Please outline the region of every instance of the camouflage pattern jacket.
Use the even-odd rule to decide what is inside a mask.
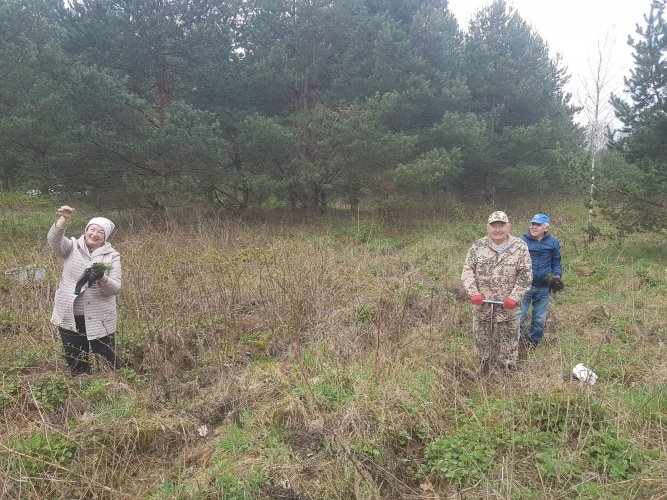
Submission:
[[[530,288],[532,280],[532,267],[531,260],[527,245],[520,238],[509,236],[508,248],[502,254],[498,254],[492,247],[490,239],[486,237],[477,240],[471,247],[468,252],[461,277],[464,286],[469,296],[481,294],[485,299],[501,301],[505,298],[513,298],[518,304],[514,309],[508,310],[498,306],[495,310],[495,321],[507,321],[521,315],[521,299]],[[491,308],[486,305],[474,307],[474,314],[481,320],[489,320]]]

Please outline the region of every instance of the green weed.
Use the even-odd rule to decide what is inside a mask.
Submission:
[[[625,441],[601,432],[597,432],[587,451],[588,456],[594,469],[615,481],[624,481],[648,474],[651,470],[651,460],[656,460],[660,455],[659,450],[642,450]]]
[[[369,325],[372,321],[376,314],[375,306],[368,304],[360,306],[357,312],[357,323],[364,325]]]
[[[115,372],[120,376],[126,379],[126,380],[135,384],[139,387],[145,387],[147,383],[146,377],[137,373],[134,369],[130,368],[122,367]]]
[[[567,481],[581,474],[581,459],[563,456],[562,451],[555,447],[551,447],[535,454],[537,468],[541,476],[549,481],[554,482]]]
[[[82,395],[89,400],[94,401],[99,401],[106,400],[109,395],[108,391],[111,384],[108,379],[97,379],[91,380],[89,384],[82,390]]]
[[[53,200],[46,197],[32,197],[16,193],[0,191],[0,215],[0,233],[5,238],[11,240],[20,238],[28,240],[33,240],[45,233],[53,222]]]
[[[360,443],[354,443],[347,446],[348,451],[354,455],[356,455],[369,458],[376,462],[379,462],[383,456],[382,451],[375,446],[371,443],[367,442]]]
[[[617,337],[620,340],[624,343],[629,344],[636,342],[638,340],[633,333],[633,327],[643,324],[641,318],[634,316],[623,316],[621,317],[615,317],[610,320],[609,324],[609,328]]]
[[[433,474],[437,479],[451,481],[459,487],[475,483],[479,481],[488,474],[492,463],[493,451],[487,442],[488,437],[482,429],[466,425],[458,429],[452,431],[430,443],[426,446],[425,453],[426,462],[419,467],[418,476],[422,477]]]
[[[20,382],[18,378],[5,376],[3,375],[0,379],[0,408],[7,406],[13,402],[20,386]]]
[[[238,427],[234,426],[230,426],[225,429],[225,434],[219,439],[216,453],[214,459],[218,461],[225,460],[241,455],[252,447],[252,442],[246,432]]]
[[[41,354],[39,350],[35,348],[27,348],[15,353],[11,365],[7,371],[8,373],[21,374],[27,371],[35,362]]]
[[[67,399],[69,395],[69,390],[67,382],[63,377],[55,375],[49,375],[31,385],[32,395],[40,407],[48,410],[52,410],[64,403]]]
[[[370,220],[366,221],[361,221],[355,224],[347,224],[343,226],[339,226],[333,229],[332,234],[339,238],[353,238],[362,243],[367,243],[372,238],[376,238],[382,233],[382,229],[380,223]]]
[[[625,398],[629,405],[634,408],[640,416],[658,418],[664,418],[664,414],[667,413],[667,384],[657,388],[646,385],[641,385],[630,388],[625,393]]]
[[[259,343],[267,344],[265,343],[270,340],[272,336],[272,332],[270,331],[257,330],[243,334],[240,339],[240,343],[243,345],[249,345]]]
[[[663,265],[667,262],[667,248],[663,245],[652,243],[646,243],[642,242],[641,244],[629,242],[623,247],[623,255],[627,258],[645,262],[654,262]]]
[[[177,500],[189,498],[193,498],[192,492],[190,490],[189,485],[179,483],[169,478],[164,478],[159,488],[152,494],[148,496],[148,500]]]
[[[0,310],[0,333],[9,333],[13,330],[18,319],[15,313],[9,310]]]
[[[659,270],[655,268],[641,267],[636,273],[637,277],[640,279],[640,283],[644,286],[649,287],[659,287],[665,285],[665,278],[659,274]]]
[[[436,380],[434,374],[429,371],[419,371],[415,373],[406,374],[406,381],[408,390],[422,405],[427,404],[432,400],[434,395],[433,390],[433,385]]]
[[[261,485],[265,482],[264,473],[260,470],[254,468],[246,478],[240,478],[233,474],[228,473],[217,478],[216,483],[221,498],[231,500],[251,500],[259,497]]]
[[[371,251],[386,253],[391,250],[399,249],[405,245],[405,242],[402,240],[389,237],[382,238],[374,238],[367,240],[366,244]]]
[[[93,405],[93,411],[96,415],[96,420],[103,422],[115,422],[121,420],[128,420],[140,418],[145,414],[145,410],[136,399],[129,397],[109,397],[108,399],[99,401]]]
[[[605,407],[594,400],[590,400],[578,395],[567,396],[537,397],[529,403],[528,408],[531,427],[543,432],[554,433],[569,438],[574,438],[584,435],[590,430],[595,430],[603,428],[607,419],[607,413]]]
[[[301,361],[309,370],[316,371],[319,365],[319,361],[317,353],[313,350],[309,349],[304,349],[301,353]]]
[[[619,346],[611,344],[606,344],[601,349],[599,355],[599,360],[596,364],[596,373],[605,380],[610,381],[614,381],[623,383],[629,378],[632,367],[632,360],[628,354]]]
[[[317,381],[312,386],[313,393],[321,397],[324,401],[325,405],[333,409],[339,408],[346,404],[353,396],[353,390],[350,381],[345,382],[341,385],[336,385],[323,381]]]
[[[10,454],[9,467],[20,474],[26,474],[30,475],[45,472],[71,462],[77,447],[75,443],[64,436],[40,433],[36,433],[28,437],[14,441],[10,446],[19,453],[14,454]]]

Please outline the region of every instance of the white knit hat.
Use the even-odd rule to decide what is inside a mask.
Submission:
[[[102,217],[93,217],[88,223],[84,231],[85,232],[91,224],[95,224],[99,226],[104,230],[105,236],[105,244],[108,239],[112,233],[114,231],[115,227],[114,223],[110,220],[106,218]]]

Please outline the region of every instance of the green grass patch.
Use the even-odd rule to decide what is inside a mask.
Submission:
[[[20,380],[15,376],[8,376],[2,375],[0,378],[0,408],[10,405],[15,399],[18,393],[20,385]]]
[[[602,432],[597,432],[588,447],[586,453],[593,469],[614,481],[625,481],[649,474],[652,469],[651,462],[658,459],[660,455],[659,450],[651,450],[641,449],[624,440]]]
[[[56,375],[48,375],[32,383],[30,387],[32,394],[39,407],[48,410],[53,410],[64,403],[69,398],[69,390],[68,381],[63,377]]]
[[[3,451],[0,455],[5,455],[3,462],[16,474],[23,476],[28,476],[57,470],[71,463],[77,447],[73,441],[62,435],[38,432],[26,437],[13,439],[8,443],[9,452]]]

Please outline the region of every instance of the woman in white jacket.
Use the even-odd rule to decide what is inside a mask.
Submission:
[[[65,352],[67,364],[74,375],[90,372],[89,351],[103,356],[115,368],[117,364],[114,341],[117,323],[117,311],[116,296],[121,288],[121,265],[120,254],[107,242],[115,226],[110,220],[102,217],[95,217],[89,221],[81,237],[66,238],[65,233],[68,223],[74,212],[73,207],[63,206],[57,210],[58,219],[48,231],[47,241],[54,253],[65,260],[61,280],[57,288],[51,322],[58,327]]]

